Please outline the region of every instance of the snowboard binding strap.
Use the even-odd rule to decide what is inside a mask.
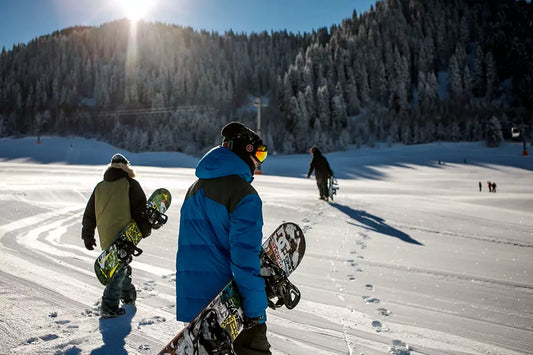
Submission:
[[[124,240],[119,240],[116,245],[117,249],[117,255],[120,260],[127,265],[128,264],[132,261],[133,256],[137,257],[138,256],[142,254],[143,250],[139,248],[130,241]]]
[[[153,229],[158,229],[167,222],[168,218],[167,215],[166,215],[151,207],[146,208],[146,213],[149,223],[151,224]]]
[[[270,259],[266,257],[267,258],[263,258],[263,262],[270,270],[272,274],[267,276],[263,276],[266,280],[266,289],[268,301],[268,306],[273,309],[277,309],[285,305],[287,309],[293,309],[299,303],[301,296],[299,289],[289,281],[284,271]],[[277,301],[273,302],[276,297]]]
[[[218,323],[217,318],[217,314],[215,310],[209,310],[199,319],[193,331],[195,340],[194,349],[194,354],[200,354],[200,346],[202,346],[208,354],[217,355],[231,355],[235,354],[233,350],[232,341],[230,336]]]
[[[300,300],[301,296],[299,289],[288,280],[288,278],[281,276],[275,275],[266,277],[268,306],[273,309],[281,308],[284,304],[288,310],[292,309],[296,307]],[[273,302],[276,297],[277,301]]]

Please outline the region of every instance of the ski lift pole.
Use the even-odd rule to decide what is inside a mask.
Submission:
[[[262,103],[261,97],[257,97],[253,105],[257,107],[257,133],[261,138],[261,107],[268,106],[267,104]],[[256,174],[262,174],[261,167],[261,162],[257,167],[255,173]]]
[[[522,130],[523,146],[523,156],[527,156],[528,154],[527,148],[526,145],[526,136],[525,132],[526,128],[526,126],[523,122],[522,126]]]

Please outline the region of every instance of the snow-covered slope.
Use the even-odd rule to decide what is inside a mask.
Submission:
[[[268,310],[268,335],[275,354],[489,354],[513,354],[533,352],[533,157],[522,155],[522,144],[508,143],[492,150],[479,143],[441,144],[414,146],[386,146],[326,154],[339,179],[340,189],[335,203],[319,201],[314,179],[305,179],[310,155],[270,156],[253,183],[264,201],[265,236],[282,221],[294,221],[303,227],[307,241],[306,257],[291,279],[302,291],[302,300],[294,310]],[[195,180],[193,167],[198,159],[175,153],[128,153],[98,142],[77,138],[65,139],[44,137],[38,146],[35,138],[0,139],[0,344],[0,354],[155,354],[183,325],[174,318],[174,269],[180,206],[187,187]],[[87,199],[113,153],[121,151],[132,161],[141,184],[147,193],[161,186],[169,188],[174,197],[167,224],[140,245],[145,252],[131,264],[139,298],[136,307],[129,307],[124,317],[104,321],[98,318],[97,307],[103,289],[93,274],[92,264],[99,252],[86,250],[80,238],[81,218]],[[488,180],[497,182],[497,193],[489,193],[485,185]]]

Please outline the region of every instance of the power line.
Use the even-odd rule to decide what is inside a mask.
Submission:
[[[166,113],[185,112],[195,111],[209,108],[203,105],[190,105],[188,106],[167,107],[157,108],[151,108],[129,109],[109,111],[101,111],[97,113],[97,116],[106,117],[112,117],[128,115],[130,116],[135,115],[150,115]]]

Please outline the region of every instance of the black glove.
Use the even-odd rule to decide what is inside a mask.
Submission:
[[[96,245],[96,242],[94,237],[86,237],[82,240],[84,240],[84,242],[86,249],[91,250],[93,250]]]
[[[254,318],[250,318],[245,315],[243,315],[243,325],[244,329],[249,329],[259,324],[260,321],[262,320],[263,316],[261,316]]]

